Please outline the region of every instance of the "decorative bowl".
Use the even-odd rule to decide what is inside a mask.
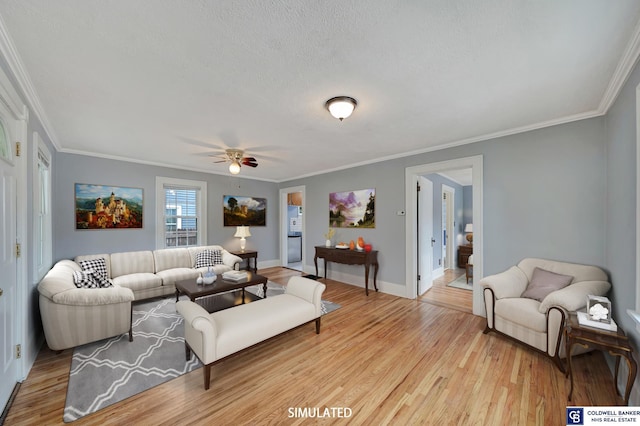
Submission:
[[[203,274],[203,284],[208,285],[212,284],[216,279],[217,277],[215,273],[211,272],[207,272]]]

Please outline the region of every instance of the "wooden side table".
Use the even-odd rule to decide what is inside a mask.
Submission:
[[[461,268],[466,268],[468,261],[469,256],[473,254],[473,246],[471,245],[460,245],[458,248],[458,267]]]
[[[574,344],[578,344],[586,348],[590,347],[599,350],[606,351],[611,355],[616,357],[614,383],[615,390],[618,395],[617,382],[620,360],[622,357],[626,360],[629,372],[624,396],[623,397],[626,406],[628,403],[631,389],[635,380],[637,369],[637,364],[633,357],[633,349],[627,337],[622,329],[618,326],[617,332],[600,329],[579,324],[577,316],[575,312],[569,314],[567,325],[564,330],[567,359],[567,370],[566,375],[570,377],[570,381],[571,385],[568,400],[572,400],[573,384],[573,376],[571,358],[571,350]]]
[[[247,260],[247,270],[257,273],[257,262],[258,252],[250,250],[245,250],[243,251],[229,251],[233,254]],[[251,266],[251,259],[253,259],[253,269]]]

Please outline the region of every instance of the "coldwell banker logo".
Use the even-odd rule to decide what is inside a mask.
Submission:
[[[566,425],[584,425],[583,408],[572,407],[568,407],[566,410]]]

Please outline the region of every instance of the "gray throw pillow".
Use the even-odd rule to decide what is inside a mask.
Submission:
[[[526,289],[520,297],[533,299],[541,302],[547,295],[557,290],[564,288],[572,282],[573,278],[572,276],[565,275],[556,273],[536,267],[533,272],[531,280]]]

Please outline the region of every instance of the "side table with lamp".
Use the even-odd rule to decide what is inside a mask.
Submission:
[[[243,259],[247,259],[247,269],[257,274],[257,262],[258,252],[254,250],[246,250],[246,237],[250,237],[251,235],[250,231],[248,226],[244,226],[240,225],[242,226],[237,226],[236,231],[234,237],[240,238],[240,250],[228,250],[233,254]],[[251,259],[253,259],[253,267],[251,267]]]

